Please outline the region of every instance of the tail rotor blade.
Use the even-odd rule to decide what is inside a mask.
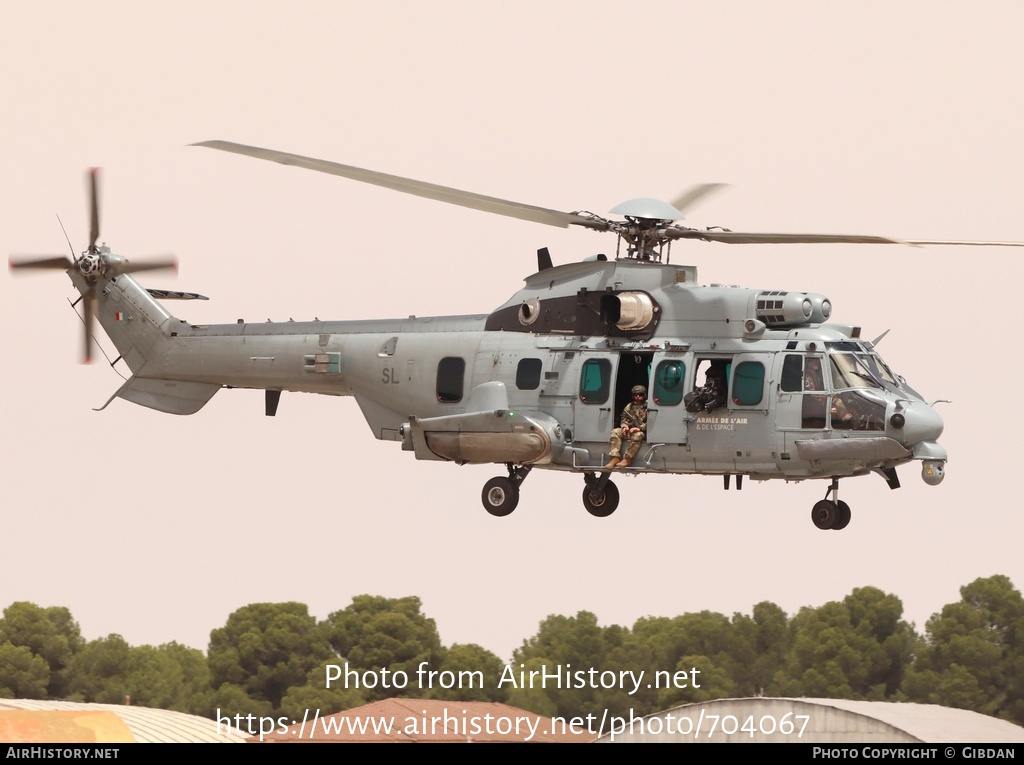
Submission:
[[[91,168],[88,173],[90,204],[90,242],[89,251],[94,250],[99,236],[99,216],[98,205],[97,182],[98,168]]]
[[[91,355],[93,336],[93,328],[95,288],[91,286],[86,292],[84,296],[84,344],[83,363],[87,364],[91,363]]]
[[[117,273],[131,273],[145,271],[165,270],[168,269],[176,271],[178,266],[176,258],[166,256],[156,260],[135,263],[130,261],[124,264],[117,269]]]
[[[52,256],[50,257],[24,258],[11,257],[9,260],[9,267],[12,270],[31,269],[55,269],[66,270],[73,265],[72,261],[68,258],[64,256]]]

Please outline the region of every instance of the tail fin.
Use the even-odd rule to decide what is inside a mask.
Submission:
[[[169,325],[178,321],[130,275],[121,275],[100,283],[94,309],[96,318],[117,349],[118,353],[134,374],[142,372],[148,364],[160,358],[166,351],[164,347],[169,339]],[[77,288],[84,293],[88,286],[72,269],[70,274]]]

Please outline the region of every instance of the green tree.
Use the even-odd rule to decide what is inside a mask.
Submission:
[[[224,683],[239,687],[254,701],[267,703],[276,710],[290,687],[304,685],[309,672],[333,656],[324,628],[309,614],[306,605],[294,602],[252,604],[238,609],[229,616],[226,625],[211,632],[208,660],[212,687],[217,690]]]
[[[435,622],[422,614],[420,598],[413,596],[393,599],[377,596],[361,595],[354,598],[351,605],[344,609],[330,614],[325,624],[331,647],[354,669],[379,673],[385,669],[390,673],[405,672],[408,680],[405,688],[384,688],[379,681],[376,687],[363,690],[369,701],[395,696],[421,697],[426,690],[419,687],[417,672],[422,663],[425,670],[439,668],[443,653]]]
[[[8,642],[15,646],[23,646],[47,663],[49,670],[46,692],[46,698],[62,698],[67,692],[67,669],[74,654],[86,645],[78,626],[67,608],[61,607],[42,608],[30,602],[15,602],[4,610],[0,625],[0,643]]]
[[[343,682],[333,681],[330,688],[327,687],[327,669],[329,665],[336,664],[337,659],[323,662],[316,668],[310,671],[303,685],[294,685],[287,692],[280,705],[280,712],[290,720],[314,719],[314,711],[318,709],[321,717],[362,705],[367,701],[361,691],[347,687]]]
[[[124,689],[132,704],[191,713],[204,713],[203,695],[209,691],[209,672],[205,656],[200,651],[175,643],[170,643],[156,647],[146,645],[130,648],[124,679]]]
[[[444,651],[444,657],[438,669],[439,675],[434,677],[431,686],[426,693],[426,698],[464,701],[504,701],[507,697],[507,689],[497,687],[505,665],[497,655],[475,644],[455,644]],[[451,687],[445,688],[445,683]]]
[[[106,637],[91,641],[73,657],[69,670],[69,687],[74,699],[90,702],[119,704],[126,703],[130,696],[127,680],[130,669],[131,646],[120,635],[112,634]]]
[[[635,660],[633,664],[646,671],[646,679],[657,679],[661,688],[646,692],[642,690],[633,698],[633,708],[637,709],[636,698],[648,704],[638,707],[646,712],[658,710],[685,703],[734,695],[756,658],[755,648],[757,625],[748,617],[736,615],[731,620],[722,614],[705,610],[669,618],[645,618],[635,622],[631,639],[649,647],[650,651],[647,661]],[[688,673],[685,681],[678,673]]]
[[[728,672],[718,666],[714,660],[704,655],[688,655],[681,658],[671,674],[673,684],[660,689],[658,695],[658,707],[662,709],[719,698],[728,698],[738,696],[735,682]],[[695,673],[695,669],[699,670],[699,674]]]
[[[877,700],[889,699],[897,690],[912,659],[916,636],[909,624],[902,620],[902,602],[874,587],[857,588],[841,602],[829,602],[818,608],[804,608],[792,619],[793,643],[786,665],[772,684],[772,691],[784,695]]]
[[[217,720],[231,718],[231,725],[235,724],[234,716],[241,715],[244,719],[248,714],[257,717],[271,717],[276,711],[270,702],[252,698],[243,687],[229,683],[223,683],[216,689],[203,696],[204,710],[195,712]],[[253,726],[254,732],[258,728]]]
[[[605,628],[599,627],[595,614],[581,610],[574,618],[553,614],[541,622],[538,633],[514,652],[512,669],[517,680],[524,665],[546,672],[550,678],[561,672],[561,680],[547,680],[542,688],[540,675],[533,682],[533,688],[509,689],[509,703],[519,705],[521,699],[534,705],[523,707],[541,714],[548,714],[535,701],[540,694],[530,692],[539,690],[554,704],[554,714],[569,717],[590,714],[601,714],[605,708],[615,709],[617,704],[621,705],[624,694],[617,682],[604,694],[601,688],[594,688],[588,676],[584,682],[577,682],[575,672],[607,671],[609,654],[615,649],[622,646],[628,631],[619,626]]]
[[[532,673],[548,671],[557,663],[544,657],[537,657],[511,663],[501,688],[508,694],[507,701],[509,705],[549,717],[561,714],[558,710],[557,701],[554,694],[538,685],[528,681]]]
[[[732,620],[732,655],[735,661],[733,679],[739,696],[761,696],[771,687],[773,679],[785,663],[791,647],[791,635],[788,616],[777,604],[766,601],[754,605],[751,616],[735,613]]]
[[[8,641],[0,643],[0,698],[43,699],[47,697],[47,685],[50,680],[50,670],[46,662],[25,646],[16,646]]]
[[[1024,600],[1006,575],[978,579],[961,588],[961,601],[946,606],[926,623],[926,640],[921,642],[917,659],[902,686],[903,695],[907,700],[965,708],[1024,724]]]

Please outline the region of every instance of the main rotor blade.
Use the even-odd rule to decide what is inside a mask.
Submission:
[[[58,269],[65,270],[73,266],[73,262],[65,256],[54,256],[44,258],[18,259],[12,256],[9,260],[9,267],[12,270],[25,269]]]
[[[696,185],[681,194],[674,199],[670,201],[670,204],[682,213],[689,207],[693,205],[706,196],[724,188],[729,184],[722,183],[709,183]]]
[[[837,243],[860,244],[895,244],[921,246],[934,245],[969,246],[999,246],[1024,247],[1024,242],[969,241],[957,240],[910,240],[868,235],[798,234],[760,233],[739,232],[715,230],[700,230],[680,228],[669,228],[664,231],[668,239],[695,239],[721,242],[729,244],[811,244]]]
[[[885,244],[907,244],[906,241],[887,237],[860,235],[803,234],[753,233],[716,230],[702,230],[678,228],[668,228],[665,233],[668,239],[695,239],[733,244],[788,244],[809,243],[813,244],[834,243]]]
[[[917,246],[937,246],[941,245],[964,246],[995,246],[1018,247],[1024,247],[1024,242],[990,241],[941,240],[904,240],[905,244]]]
[[[608,228],[603,221],[595,220],[581,215],[548,209],[379,172],[299,155],[219,140],[199,142],[191,145],[211,148],[335,175],[438,201],[514,218],[565,228],[571,225],[578,225],[601,230]]]
[[[90,205],[90,241],[89,250],[94,251],[99,235],[99,217],[97,187],[97,180],[98,168],[91,168],[88,172]]]

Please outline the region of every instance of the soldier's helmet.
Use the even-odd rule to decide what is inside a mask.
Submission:
[[[641,385],[635,385],[631,390],[631,394],[634,396],[639,394],[646,398],[646,390],[645,386]]]

